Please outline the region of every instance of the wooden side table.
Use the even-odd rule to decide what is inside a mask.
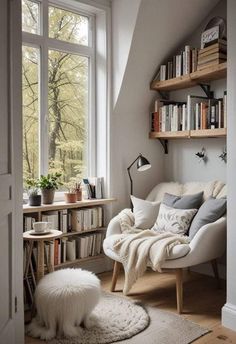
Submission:
[[[37,252],[37,264],[36,277],[37,283],[44,275],[44,242],[53,240],[53,242],[56,238],[60,238],[62,234],[62,232],[57,230],[50,230],[50,234],[40,235],[35,235],[29,234],[32,232],[30,231],[24,232],[23,235],[23,239],[28,242],[28,249],[26,249],[26,266],[24,274],[24,277],[27,278],[29,268],[31,268],[31,260],[33,249],[33,244],[36,240],[38,249]],[[54,271],[54,265],[50,265],[50,271]]]

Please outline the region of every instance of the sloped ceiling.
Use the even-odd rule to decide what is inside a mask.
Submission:
[[[152,168],[142,173],[138,173],[134,165],[132,171],[134,182],[134,194],[138,197],[146,197],[151,188],[161,181],[165,180],[164,169],[164,160],[163,150],[159,142],[148,138],[149,124],[149,113],[151,104],[157,93],[149,90],[149,84],[158,65],[171,55],[176,49],[182,45],[214,7],[219,0],[142,0],[138,11],[136,23],[133,19],[134,28],[132,38],[126,35],[131,45],[122,50],[122,39],[116,53],[126,53],[122,60],[128,62],[120,70],[121,75],[119,75],[120,86],[116,91],[116,98],[111,115],[110,127],[111,167],[111,194],[119,200],[114,206],[114,213],[129,205],[129,183],[126,168],[140,152],[146,156],[152,164]],[[116,12],[113,8],[113,22],[116,16],[131,16],[123,10],[119,14],[119,6],[116,6]],[[124,28],[120,28],[118,19],[115,34]],[[113,44],[116,44],[116,36],[113,31]],[[129,28],[129,35],[133,30]],[[127,3],[134,0],[126,0]],[[113,69],[114,74],[118,71]],[[124,17],[120,24],[125,20]],[[113,64],[113,68],[117,66]]]

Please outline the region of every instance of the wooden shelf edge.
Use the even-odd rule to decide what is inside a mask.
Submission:
[[[64,237],[70,236],[68,237],[79,235],[90,233],[92,233],[101,231],[105,231],[108,229],[105,227],[99,227],[89,230],[75,231],[64,233],[60,236],[63,238]]]
[[[188,131],[179,131],[171,132],[173,131],[161,132],[150,132],[149,134],[149,138],[152,139],[166,139],[173,138],[171,139],[177,138],[175,139],[184,138],[189,138],[190,134],[191,133],[187,130]]]
[[[47,205],[35,206],[23,205],[23,214],[29,213],[33,213],[49,211],[54,210],[68,209],[75,208],[82,208],[86,207],[103,205],[111,203],[117,200],[114,198],[108,198],[106,199],[95,199],[79,201],[75,203],[55,202],[53,204]]]
[[[91,256],[84,258],[77,259],[73,261],[67,261],[67,262],[56,265],[54,267],[55,270],[62,268],[63,268],[75,265],[79,263],[87,262],[88,261],[95,260],[103,258],[107,257],[106,256],[105,254],[98,254],[100,255],[92,256]]]
[[[150,89],[152,90],[161,91],[172,91],[174,90],[188,88],[203,82],[208,82],[214,80],[225,78],[227,75],[227,62],[225,62],[211,67],[182,76],[163,81],[152,81],[150,85]]]
[[[191,130],[190,133],[190,137],[193,138],[203,138],[226,137],[227,133],[227,129],[225,128],[217,128],[219,129],[214,129],[196,130]]]
[[[186,131],[170,132],[150,132],[149,134],[149,138],[152,139],[167,139],[165,140],[172,139],[180,139],[201,138],[222,137],[226,137],[227,133],[227,129],[225,128],[221,128],[219,129],[215,129],[195,130]]]

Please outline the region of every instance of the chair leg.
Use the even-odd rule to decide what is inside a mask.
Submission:
[[[215,259],[211,261],[212,267],[214,274],[215,277],[217,281],[217,286],[220,290],[221,287],[219,275],[218,270],[217,260]]]
[[[177,306],[177,310],[180,315],[182,313],[183,305],[183,272],[181,268],[177,268],[179,269],[176,269],[176,288]]]
[[[120,269],[122,264],[119,262],[115,261],[114,263],[113,272],[111,286],[110,291],[111,289],[111,292],[115,291],[115,289],[119,273]]]

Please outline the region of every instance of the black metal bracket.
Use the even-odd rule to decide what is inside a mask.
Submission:
[[[168,154],[168,140],[166,139],[158,139],[163,147],[165,155],[166,154]]]
[[[214,97],[214,93],[212,90],[211,92],[210,85],[206,84],[199,84],[199,85],[204,92],[208,98],[212,98]]]
[[[167,92],[158,91],[161,97],[161,99],[165,100],[169,100],[169,93]]]

